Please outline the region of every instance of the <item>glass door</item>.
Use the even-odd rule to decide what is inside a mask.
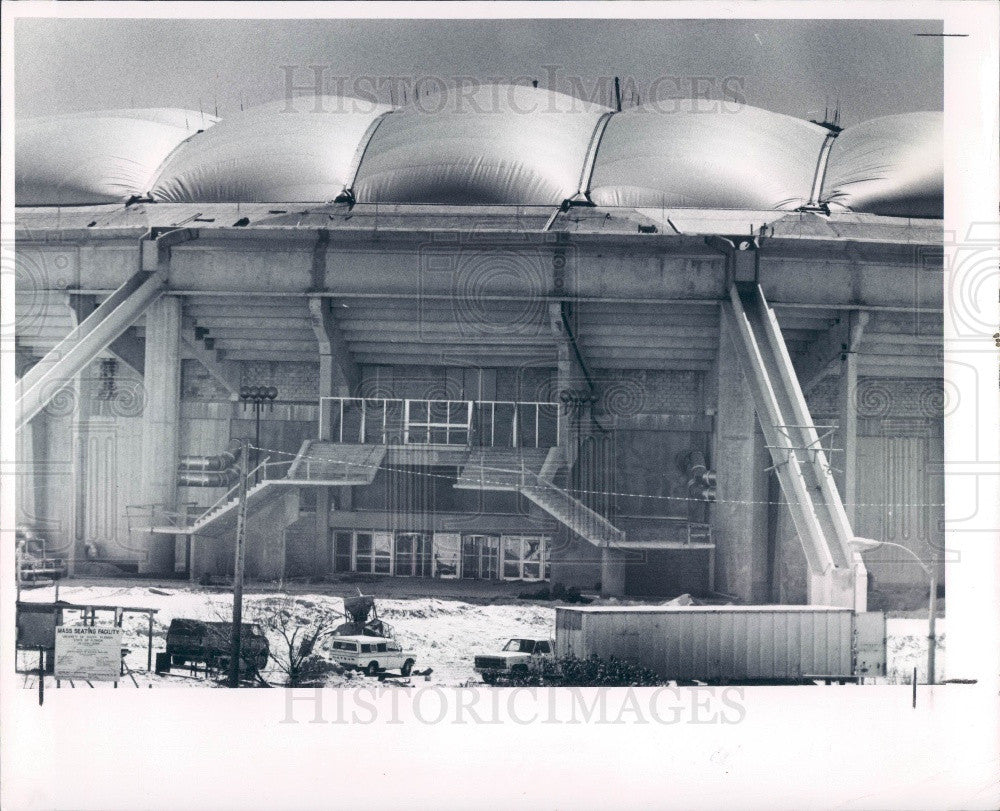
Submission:
[[[462,543],[462,577],[472,579],[497,579],[499,575],[499,541],[498,537],[479,535],[463,536]]]
[[[424,533],[398,532],[395,538],[395,574],[399,576],[413,576],[426,577],[430,576],[431,562],[431,547],[430,536]]]
[[[549,566],[547,552],[547,538],[535,536],[504,536],[502,540],[502,578],[510,580],[536,580],[547,579],[549,572]]]
[[[350,572],[352,568],[352,533],[345,531],[338,531],[333,533],[331,556],[332,570],[335,572]]]
[[[435,533],[433,540],[433,577],[448,579],[458,578],[460,574],[461,540],[459,535],[455,533]]]
[[[462,564],[462,577],[468,579],[478,579],[479,575],[479,536],[466,536],[462,538],[462,552],[461,556]]]

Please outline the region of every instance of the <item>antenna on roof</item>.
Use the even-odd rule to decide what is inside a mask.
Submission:
[[[615,108],[616,112],[621,112],[622,108],[621,90],[620,86],[619,77],[615,75],[614,80]]]
[[[217,119],[218,117],[218,107],[217,92],[214,97],[214,115]]]
[[[241,90],[240,95],[240,111],[242,112],[244,109],[244,104],[243,93]]]
[[[829,106],[829,97],[827,97],[824,109],[824,115],[822,120],[809,119],[813,123],[823,127],[834,136],[840,133],[842,129],[839,124],[840,119],[839,96],[836,100],[836,105],[833,112],[832,121]]]

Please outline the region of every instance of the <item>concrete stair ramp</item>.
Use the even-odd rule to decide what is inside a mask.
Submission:
[[[537,477],[549,454],[549,448],[473,448],[466,463],[460,469],[455,486],[459,489],[490,490],[519,492],[524,472]]]

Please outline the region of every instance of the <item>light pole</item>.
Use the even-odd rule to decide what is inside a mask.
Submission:
[[[269,403],[273,410],[273,402],[279,393],[277,387],[271,386],[241,386],[239,396],[244,405],[244,411],[249,403],[253,408],[255,419],[254,464],[253,468],[255,477],[254,484],[259,480],[259,474],[256,470],[259,461],[260,451],[260,413],[265,403]]]
[[[937,574],[936,569],[933,565],[929,565],[911,549],[898,543],[860,538],[856,538],[852,541],[852,545],[860,554],[881,547],[892,547],[900,549],[908,553],[921,567],[929,579],[928,639],[927,676],[928,684],[935,684],[936,646],[936,620]]]

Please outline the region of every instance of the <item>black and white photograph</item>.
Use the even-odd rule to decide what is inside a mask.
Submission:
[[[3,2],[2,421],[2,791],[4,808],[512,808],[995,808],[1000,801],[1000,583],[998,5],[991,3],[27,3]]]

